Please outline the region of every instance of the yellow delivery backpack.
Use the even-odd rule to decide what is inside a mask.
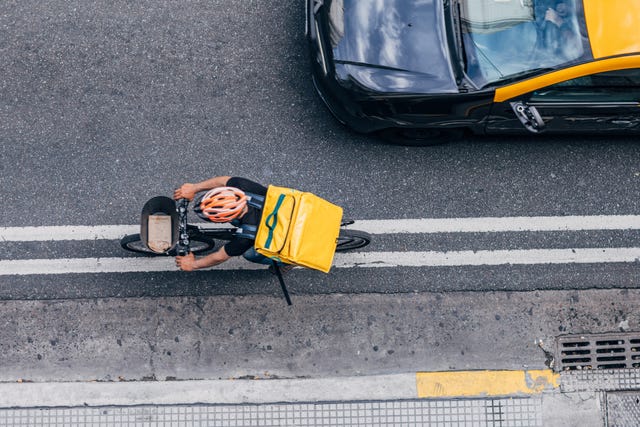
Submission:
[[[331,268],[339,234],[343,209],[309,192],[302,192],[294,189],[269,185],[263,205],[261,219],[257,229],[255,241],[255,248],[257,252],[274,260],[318,270],[328,273]]]

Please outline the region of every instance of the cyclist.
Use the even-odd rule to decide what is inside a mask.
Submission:
[[[258,226],[262,212],[247,203],[248,197],[245,193],[252,193],[259,196],[265,196],[267,191],[265,186],[245,178],[225,176],[217,176],[198,183],[186,183],[174,191],[174,200],[184,199],[195,200],[194,211],[203,219],[217,223],[234,222],[234,225],[240,228],[244,225]],[[243,237],[235,237],[215,252],[196,259],[193,253],[176,257],[176,264],[182,271],[191,271],[221,264],[234,256],[242,256],[249,261],[270,266],[273,262],[268,258],[256,252],[254,248],[254,240]],[[283,272],[292,269],[292,265],[285,264],[280,267]]]

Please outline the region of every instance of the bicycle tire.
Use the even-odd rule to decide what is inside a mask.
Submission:
[[[140,238],[140,234],[125,235],[120,241],[121,247],[126,250],[133,252],[140,253],[152,256],[174,255],[173,251],[166,254],[161,254],[151,251]],[[195,254],[208,251],[215,247],[215,242],[207,237],[200,235],[190,235],[190,250]]]
[[[367,246],[371,241],[371,235],[366,232],[358,230],[351,230],[341,229],[338,239],[338,243],[336,249],[337,252],[341,252],[353,250],[361,248]]]

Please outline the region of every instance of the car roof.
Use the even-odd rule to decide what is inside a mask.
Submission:
[[[525,80],[497,88],[494,97],[494,102],[502,102],[543,87],[557,83],[591,74],[623,69],[640,68],[640,9],[640,0],[583,0],[584,11],[589,39],[594,59],[590,62],[575,65]]]
[[[640,0],[583,0],[585,17],[593,56],[597,59],[613,56],[640,52]]]

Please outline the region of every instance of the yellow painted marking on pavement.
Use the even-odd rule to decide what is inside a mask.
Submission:
[[[416,374],[418,398],[469,397],[477,397],[500,396],[530,394],[537,394],[547,390],[558,388],[560,375],[550,370],[522,370],[518,371],[496,370],[488,371],[460,371],[438,372],[421,372]]]

